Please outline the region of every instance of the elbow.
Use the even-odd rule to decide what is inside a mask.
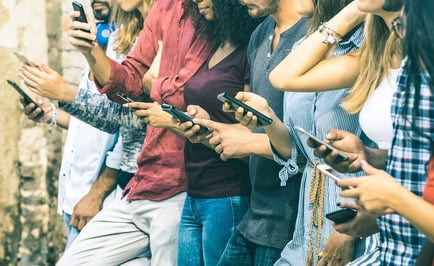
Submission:
[[[284,91],[284,90],[288,88],[288,85],[286,81],[287,78],[285,76],[285,78],[281,75],[277,73],[275,72],[277,71],[272,71],[269,76],[269,80],[272,86],[278,90]]]

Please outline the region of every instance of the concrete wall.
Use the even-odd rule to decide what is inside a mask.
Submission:
[[[19,82],[18,71],[20,63],[11,52],[19,49],[32,60],[44,62],[64,75],[67,81],[74,83],[78,82],[84,59],[68,42],[65,36],[69,18],[67,14],[71,9],[70,1],[52,0],[0,0],[0,192],[0,265],[54,265],[64,246],[64,227],[60,216],[56,213],[57,203],[57,180],[65,132],[57,128],[32,122],[23,115],[18,95],[6,83],[6,78]]]

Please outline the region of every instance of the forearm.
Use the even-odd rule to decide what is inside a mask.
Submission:
[[[98,178],[93,184],[90,189],[89,193],[99,199],[104,200],[107,195],[111,193],[116,186],[117,182],[118,170],[107,167],[105,167],[105,168]]]
[[[110,77],[111,69],[110,61],[103,50],[98,46],[92,49],[90,53],[86,54],[85,55],[87,61],[92,71],[94,76],[97,81],[101,86],[105,85],[108,81]]]
[[[432,221],[434,221],[434,205],[422,199],[422,198],[403,188],[402,187],[402,191],[395,191],[395,197],[389,197],[391,200],[390,207],[405,218],[412,224],[420,231],[427,236],[430,241],[434,241],[434,225]]]
[[[57,109],[56,125],[64,129],[68,129],[70,120],[70,116],[68,113],[61,109]]]
[[[265,127],[265,130],[272,145],[275,151],[284,161],[290,158],[292,153],[291,137],[288,129],[277,117],[273,118],[273,123],[269,126]]]

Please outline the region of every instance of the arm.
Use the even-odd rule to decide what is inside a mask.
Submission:
[[[63,111],[56,108],[54,104],[50,103],[47,98],[43,98],[36,95],[36,102],[38,103],[39,107],[35,109],[34,103],[26,104],[23,97],[20,98],[20,101],[24,108],[24,112],[27,117],[32,120],[36,122],[42,122],[51,124],[55,124],[64,129],[68,129],[70,119],[70,115]],[[44,112],[44,116],[41,116],[41,108]],[[57,121],[53,122],[54,118]]]
[[[341,192],[341,196],[356,198],[358,204],[371,213],[382,215],[389,213],[396,212],[404,217],[424,234],[432,241],[434,240],[434,228],[432,222],[434,218],[434,206],[396,183],[392,177],[382,170],[376,169],[366,163],[362,163],[363,169],[369,176],[365,177],[350,179],[344,179],[337,184],[342,187],[346,187],[350,185],[356,187],[353,189],[346,189]]]
[[[287,56],[270,74],[269,78],[272,85],[279,90],[307,91],[330,90],[351,87],[354,83],[359,72],[358,57],[358,52],[354,52],[343,56],[332,58],[328,58],[333,51],[335,46],[322,42],[324,35],[317,30],[308,37]],[[349,32],[363,21],[364,15],[357,9],[357,1],[351,3],[341,11],[327,23],[328,27],[343,36]]]

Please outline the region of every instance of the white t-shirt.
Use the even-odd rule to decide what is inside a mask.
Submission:
[[[393,129],[391,117],[391,105],[393,93],[396,89],[396,82],[399,70],[400,69],[392,69],[389,74],[390,75],[384,77],[377,88],[368,98],[359,114],[359,121],[362,129],[367,136],[378,145],[379,149],[383,149],[388,150],[391,146],[393,134]]]

